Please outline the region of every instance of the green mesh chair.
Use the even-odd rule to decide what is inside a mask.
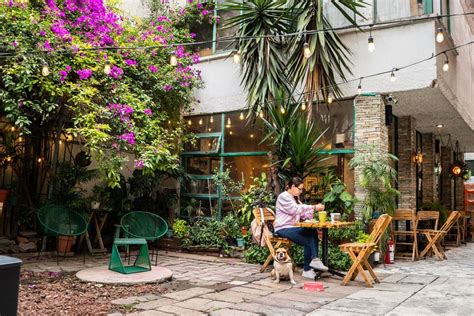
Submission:
[[[87,220],[79,213],[68,208],[68,207],[56,205],[46,205],[39,209],[37,214],[40,225],[46,237],[47,236],[65,236],[74,237],[79,236],[85,233],[88,225]],[[40,256],[41,250],[38,254],[38,258]],[[65,248],[69,248],[67,244]],[[69,237],[66,242],[69,242]],[[66,253],[64,252],[64,257]]]
[[[124,233],[124,238],[120,238],[120,230],[116,234],[112,251],[112,256],[108,267],[112,270],[124,273],[134,273],[149,270],[150,261],[148,252],[147,241],[157,241],[167,232],[168,228],[166,221],[159,216],[148,212],[137,211],[125,214],[122,218],[120,227]],[[130,259],[128,247],[133,245],[139,245],[140,249],[137,257],[134,263],[130,267]],[[126,247],[126,257],[128,256],[128,262],[129,266],[124,266],[118,250],[119,245]],[[157,265],[158,252],[153,249],[151,257],[155,256],[155,265]]]

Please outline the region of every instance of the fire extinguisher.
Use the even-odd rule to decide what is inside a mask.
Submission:
[[[395,247],[394,243],[392,239],[390,239],[388,243],[388,250],[385,255],[385,263],[388,264],[392,264],[394,263],[394,259]]]

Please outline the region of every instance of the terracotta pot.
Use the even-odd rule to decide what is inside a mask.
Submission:
[[[58,238],[57,251],[61,253],[66,253],[71,252],[71,251],[75,237],[73,236],[61,236],[63,235],[56,237]]]
[[[242,235],[243,236],[247,235],[247,227],[241,227],[241,231]]]
[[[7,200],[10,192],[10,190],[6,189],[0,189],[0,203],[6,203]]]

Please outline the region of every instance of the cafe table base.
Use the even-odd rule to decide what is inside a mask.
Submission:
[[[323,223],[315,222],[301,222],[296,224],[294,226],[315,229],[317,234],[317,230],[320,229],[322,230],[322,250],[321,259],[324,265],[328,267],[328,272],[332,275],[336,275],[341,277],[345,277],[345,274],[338,271],[334,269],[329,266],[328,256],[329,244],[329,229],[336,229],[350,226],[354,225],[354,222],[327,222]],[[315,270],[316,274],[315,280],[316,279],[320,278],[324,272]]]

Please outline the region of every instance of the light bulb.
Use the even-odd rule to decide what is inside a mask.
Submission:
[[[448,59],[446,59],[442,68],[443,70],[443,71],[447,72],[449,69],[449,63]]]
[[[47,63],[45,62],[43,62],[42,66],[42,70],[41,72],[43,76],[48,76],[50,73],[50,71]]]
[[[232,135],[234,133],[231,131],[229,131],[229,134]]]
[[[368,39],[368,50],[370,53],[374,52],[375,48],[374,38],[373,38],[371,34]]]
[[[198,124],[200,125],[204,124],[203,123],[202,119],[199,119]]]
[[[210,128],[208,128],[208,132],[211,132],[213,130]]]
[[[227,124],[230,125],[231,125],[231,121],[230,117],[228,117]]]
[[[7,156],[6,159],[7,162],[10,162],[11,161],[11,157],[9,156]]]
[[[111,73],[111,65],[110,61],[106,61],[104,67],[104,72],[107,76],[108,75]]]
[[[243,112],[241,112],[239,118],[241,119],[239,120],[244,120],[244,116]]]
[[[360,85],[359,83],[357,90],[358,95],[360,95],[362,91],[361,83]]]
[[[18,140],[18,142],[22,142],[22,137],[19,137]]]
[[[15,131],[15,127],[13,125],[11,128],[11,132],[14,132]]]
[[[235,64],[240,64],[241,60],[241,56],[239,52],[236,50],[235,49],[233,56],[233,60]]]
[[[444,36],[443,29],[440,27],[437,29],[436,40],[438,43],[442,43],[444,40]]]
[[[304,43],[303,48],[304,57],[306,58],[310,58],[312,54],[312,52],[308,43]]]
[[[394,72],[392,71],[390,78],[391,82],[395,82],[396,81],[396,77]]]
[[[170,58],[170,62],[171,66],[175,66],[179,63],[178,62],[176,55],[172,54]]]
[[[333,102],[333,99],[331,95],[329,95],[327,99],[327,103],[330,104]]]
[[[283,106],[280,108],[280,110],[281,114],[285,114],[285,110]]]
[[[188,125],[192,125],[192,121],[190,120],[188,120]]]
[[[301,105],[301,110],[304,111],[306,110],[306,103],[303,101]]]
[[[254,138],[254,134],[250,134],[250,138]]]
[[[264,115],[263,111],[260,111],[259,116],[261,118],[265,117],[264,116]]]
[[[37,161],[39,163],[43,162],[42,161],[42,158],[38,158]]]
[[[212,114],[210,118],[210,123],[214,123],[214,120]]]

